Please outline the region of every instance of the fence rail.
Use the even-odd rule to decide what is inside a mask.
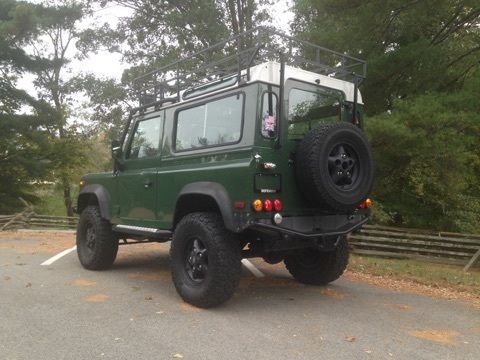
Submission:
[[[78,221],[78,217],[66,217],[56,216],[40,215],[28,210],[15,215],[0,215],[0,230],[29,229],[76,229]]]
[[[353,253],[368,255],[399,258],[405,258],[464,265],[467,272],[480,258],[480,235],[448,232],[439,232],[417,229],[400,228],[376,225],[364,225],[362,230],[349,235],[349,243]],[[34,229],[76,229],[78,217],[67,217],[39,215],[27,208],[24,212],[14,215],[0,215],[0,230],[7,230],[23,228]]]
[[[480,235],[455,233],[449,232],[436,232],[425,230],[415,229],[399,228],[375,225],[365,225],[361,230],[350,235],[349,242],[352,252],[359,254],[401,258],[406,258],[456,264],[466,265],[464,269],[468,271],[480,257]]]

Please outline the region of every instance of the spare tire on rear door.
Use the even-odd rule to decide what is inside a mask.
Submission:
[[[296,176],[300,191],[304,194],[305,198],[321,208],[336,211],[349,212],[358,207],[360,203],[368,197],[373,184],[373,164],[370,146],[366,137],[360,129],[352,124],[345,122],[330,122],[324,123],[313,129],[300,141],[296,154]]]

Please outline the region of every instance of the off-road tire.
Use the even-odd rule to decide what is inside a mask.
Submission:
[[[186,215],[179,223],[174,232],[170,253],[173,282],[177,291],[184,301],[198,307],[205,308],[213,307],[221,304],[228,300],[234,293],[239,284],[241,273],[241,250],[237,236],[225,228],[221,217],[218,213],[199,212]],[[187,268],[187,255],[189,244],[195,239],[199,239],[207,251],[208,265],[204,279],[196,282],[189,274]]]
[[[111,267],[116,257],[118,250],[118,240],[112,232],[110,222],[102,218],[98,206],[87,206],[81,213],[77,229],[76,241],[78,258],[83,267],[90,270],[103,270]],[[93,243],[91,239],[89,231],[93,231],[94,236]]]
[[[284,261],[287,269],[296,280],[302,283],[312,285],[325,285],[337,279],[342,275],[348,264],[349,255],[348,244],[346,237],[342,236],[339,240],[337,247],[334,251],[326,252],[322,252],[315,249],[306,249],[299,251],[287,256]]]
[[[296,177],[299,189],[304,194],[305,200],[310,202],[317,207],[322,207],[327,210],[346,213],[356,209],[360,203],[366,199],[370,193],[373,185],[373,163],[370,145],[364,133],[357,127],[352,124],[343,122],[326,122],[311,130],[300,142],[296,151]],[[329,163],[331,152],[338,144],[343,144],[354,154],[352,158],[357,158],[354,162],[355,180],[351,186],[340,186],[333,181],[331,171],[336,172]]]

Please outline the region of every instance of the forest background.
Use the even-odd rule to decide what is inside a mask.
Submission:
[[[110,141],[118,138],[130,108],[137,104],[128,87],[135,76],[256,26],[276,24],[280,21],[271,10],[279,5],[288,6],[291,22],[286,26],[291,34],[343,53],[368,60],[368,76],[361,86],[366,112],[365,129],[373,145],[376,167],[374,222],[381,224],[480,233],[480,2],[476,0],[294,0],[287,3],[273,0],[209,0],[175,1],[148,0],[58,1],[25,2],[13,0],[0,0],[0,214],[10,214],[24,207],[19,197],[33,203],[38,214],[72,215],[80,176],[86,172],[111,171]],[[122,78],[110,78],[81,65],[101,51],[121,59]],[[119,10],[114,22],[97,21],[99,12],[109,8]]]

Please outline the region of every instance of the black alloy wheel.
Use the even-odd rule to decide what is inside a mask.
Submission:
[[[186,248],[185,261],[185,269],[188,275],[192,281],[196,282],[200,282],[204,281],[208,272],[208,254],[207,249],[200,239],[193,237],[190,241]]]
[[[118,250],[118,238],[113,234],[110,222],[103,218],[97,206],[87,206],[82,212],[78,223],[76,239],[77,251],[78,257],[83,267],[92,270],[102,270],[111,267],[116,257]]]
[[[356,186],[359,177],[360,169],[360,163],[356,152],[353,147],[347,144],[341,143],[342,144],[335,145],[329,155],[328,160],[328,172],[333,183],[339,190],[347,191]]]
[[[201,212],[186,214],[177,225],[174,232],[170,253],[173,282],[177,291],[184,301],[199,307],[208,308],[220,305],[231,298],[239,283],[241,274],[241,251],[240,242],[236,234],[227,230],[224,225],[222,218],[219,213]]]

